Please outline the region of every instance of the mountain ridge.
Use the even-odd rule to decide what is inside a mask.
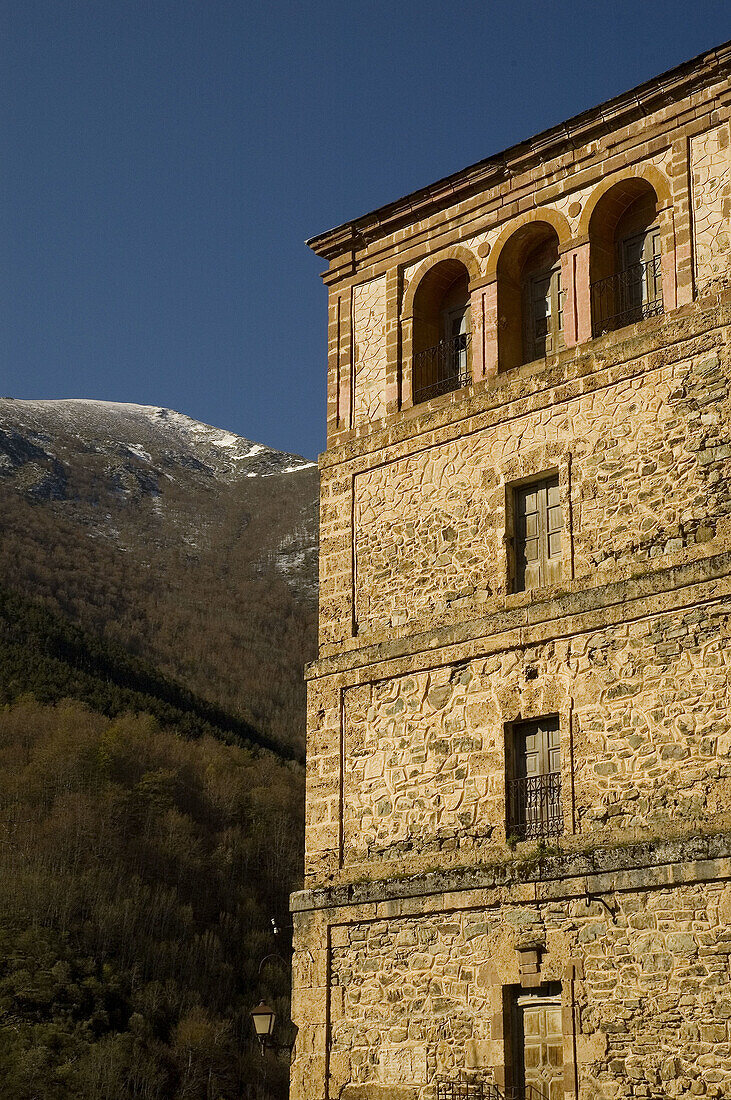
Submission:
[[[0,584],[0,703],[12,703],[30,694],[42,705],[56,704],[60,700],[74,699],[101,715],[112,718],[128,713],[149,714],[163,725],[186,737],[212,736],[226,743],[238,744],[252,752],[268,751],[283,759],[294,759],[294,754],[264,738],[249,724],[235,719],[201,700],[183,686],[164,677],[138,658],[131,657],[120,647],[91,638],[82,628],[69,622],[36,602],[9,591]]]
[[[238,716],[298,753],[304,744],[304,692],[301,666],[314,655],[317,578],[317,465],[296,455],[274,449],[164,407],[80,399],[27,400],[0,398],[0,564],[5,582],[25,596],[37,597],[72,621],[139,656],[214,705]]]

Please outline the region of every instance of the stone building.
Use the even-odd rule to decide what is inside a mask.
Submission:
[[[729,136],[731,43],[524,142],[308,242],[329,264],[328,447],[321,460],[320,658],[310,667],[305,890],[292,896],[295,930],[293,1100],[398,1100],[731,1097],[731,729],[728,722],[731,590]]]

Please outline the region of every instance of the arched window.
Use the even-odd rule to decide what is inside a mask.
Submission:
[[[469,278],[467,270],[459,260],[447,259],[438,263],[425,274],[416,291],[413,310],[413,359],[412,372],[413,402],[417,403],[468,385],[471,381],[470,343]]]
[[[657,195],[649,182],[639,178],[621,181],[601,198],[592,213],[589,229],[592,332],[594,337],[663,312],[663,299],[661,257],[661,237],[657,211]]]
[[[564,345],[563,320],[565,292],[561,285],[561,277],[558,236],[552,226],[544,222],[532,222],[518,229],[503,247],[497,264],[498,336],[498,358],[500,371],[553,354]]]

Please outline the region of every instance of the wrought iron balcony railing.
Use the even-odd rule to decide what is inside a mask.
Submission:
[[[414,353],[412,371],[413,400],[415,404],[459,389],[471,383],[470,358],[471,333],[464,333],[443,341],[433,347]]]
[[[546,1096],[535,1086],[530,1084],[519,1086],[500,1087],[489,1082],[477,1081],[455,1081],[444,1078],[436,1078],[436,1100],[547,1100]]]
[[[661,258],[659,254],[650,260],[635,264],[620,272],[591,284],[592,333],[595,337],[649,317],[661,315],[663,311],[663,300],[661,278]]]
[[[561,776],[559,771],[540,775],[510,780],[507,783],[507,833],[521,840],[535,839],[563,834],[564,824],[561,796]]]

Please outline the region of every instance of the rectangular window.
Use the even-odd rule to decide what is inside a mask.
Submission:
[[[563,518],[559,492],[558,475],[515,489],[515,563],[516,567],[515,590],[524,590],[559,583],[561,574],[561,559]]]
[[[557,266],[551,270],[542,272],[530,277],[527,283],[525,347],[524,353],[527,362],[547,356],[564,346],[564,301],[565,295],[561,287],[561,268]]]
[[[510,732],[508,751],[508,772],[506,796],[506,834],[522,840],[561,835],[564,829],[561,795],[561,764],[559,719],[556,715],[532,721],[515,724]]]

